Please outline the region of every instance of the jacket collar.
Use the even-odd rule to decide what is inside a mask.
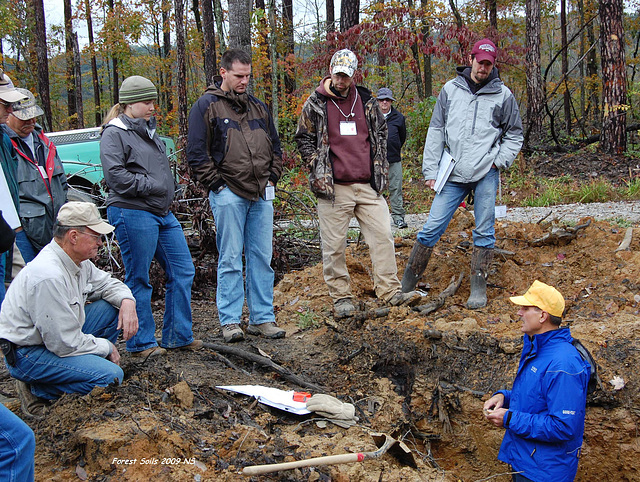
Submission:
[[[129,117],[124,114],[120,114],[119,116],[111,120],[106,126],[113,126],[125,130],[131,130],[142,136],[148,136],[149,138],[153,138],[155,134],[157,122],[155,117],[151,117],[148,122],[143,118],[134,119]]]
[[[237,113],[243,113],[249,111],[249,95],[247,92],[239,94],[233,91],[228,92],[221,89],[222,77],[217,76],[213,78],[215,82],[206,89],[205,93],[215,95],[220,98],[226,100]]]

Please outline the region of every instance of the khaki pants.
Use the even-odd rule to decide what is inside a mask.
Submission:
[[[349,274],[347,269],[345,252],[348,227],[351,218],[355,216],[359,223],[361,231],[369,248],[373,269],[374,288],[378,298],[388,301],[395,293],[401,290],[401,285],[398,279],[393,238],[391,232],[389,213],[386,201],[368,184],[339,185],[335,184],[335,202],[318,199],[318,212],[322,247],[324,279],[328,286],[330,295],[334,301],[339,299],[352,297]]]

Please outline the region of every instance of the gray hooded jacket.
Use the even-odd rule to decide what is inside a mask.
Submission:
[[[477,182],[485,176],[494,164],[499,169],[506,169],[512,164],[523,144],[523,130],[518,106],[513,94],[496,75],[474,94],[463,76],[464,68],[458,70],[458,77],[446,83],[439,95],[433,112],[427,135],[423,156],[422,172],[426,180],[436,179],[440,159],[446,147],[456,162],[448,181],[463,183]]]

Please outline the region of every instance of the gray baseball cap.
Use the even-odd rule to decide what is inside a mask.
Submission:
[[[10,78],[6,75],[2,69],[0,69],[0,99],[8,103],[12,103],[17,102],[24,99],[25,95],[22,94],[15,88],[13,83]]]
[[[34,94],[26,89],[18,88],[15,90],[24,95],[25,98],[13,104],[13,115],[19,119],[25,121],[38,117],[44,114],[43,109],[37,105]]]

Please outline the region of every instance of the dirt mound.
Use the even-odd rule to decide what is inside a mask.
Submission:
[[[466,274],[459,291],[427,318],[407,308],[391,308],[387,316],[334,321],[331,315],[332,304],[319,265],[286,275],[276,288],[277,320],[288,331],[285,340],[266,340],[250,336],[233,347],[266,356],[303,380],[355,405],[359,424],[347,430],[330,424],[323,428],[312,415],[296,416],[258,404],[249,398],[216,389],[215,385],[254,384],[299,390],[278,373],[243,358],[206,349],[196,353],[171,352],[167,358],[136,363],[126,355],[122,356],[126,378],[121,386],[98,389],[88,396],[65,396],[55,404],[45,421],[29,423],[36,433],[36,480],[246,480],[240,473],[244,466],[376,449],[369,432],[381,431],[403,440],[412,450],[419,468],[404,467],[390,455],[360,463],[284,471],[252,480],[313,481],[479,480],[509,472],[496,458],[503,432],[485,422],[481,403],[494,391],[512,384],[520,353],[522,333],[509,296],[522,293],[535,278],[556,286],[567,297],[567,322],[595,357],[603,384],[588,400],[585,441],[577,480],[623,480],[639,480],[637,463],[640,379],[639,375],[640,243],[637,232],[629,251],[615,252],[626,230],[603,222],[593,222],[565,244],[532,247],[530,242],[543,237],[550,230],[539,224],[498,223],[497,232],[499,252],[491,268],[488,307],[475,311],[466,310],[472,222],[470,214],[460,210],[434,252],[422,287],[428,294],[427,301],[438,295],[460,271]],[[369,311],[384,306],[374,297],[367,246],[352,244],[347,256],[354,294]],[[209,342],[221,342],[215,303],[207,299],[193,302],[195,335]],[[413,239],[396,239],[400,274],[410,253]],[[11,396],[16,392],[5,371],[0,383],[0,393]],[[619,377],[625,386],[617,391],[608,381]],[[491,480],[511,480],[505,474]],[[155,313],[159,327],[163,313]]]

